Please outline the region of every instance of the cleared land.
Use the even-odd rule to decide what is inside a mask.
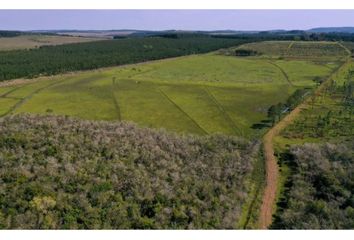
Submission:
[[[36,47],[51,45],[59,45],[73,43],[78,43],[96,41],[103,40],[105,39],[99,38],[82,37],[66,36],[59,36],[39,35],[23,35],[15,37],[8,37],[0,38],[0,51],[8,50],[25,49],[38,48]]]
[[[267,110],[269,106],[280,101],[285,101],[298,87],[291,84],[287,80],[281,70],[266,60],[230,57],[213,54],[191,56],[145,64],[81,73],[66,77],[58,76],[26,85],[9,93],[6,97],[27,98],[26,101],[13,111],[14,113],[27,112],[44,114],[48,113],[74,116],[86,119],[121,120],[132,121],[144,126],[159,128],[164,128],[174,131],[200,134],[221,133],[233,135],[255,136],[265,131],[254,127],[254,125],[266,119]],[[298,73],[294,71],[289,71],[288,76],[294,83],[301,82],[301,86],[313,86],[313,72],[323,77],[330,73],[331,69],[316,63],[297,60],[289,68],[295,69],[298,63],[300,69],[304,64],[311,65],[302,70],[303,79],[298,78]],[[289,64],[284,62],[286,72]]]
[[[50,77],[44,80],[16,86],[20,88],[11,91],[4,97],[23,101],[10,109],[12,113],[26,112],[44,114],[69,115],[85,119],[102,120],[117,120],[132,121],[144,126],[156,128],[165,128],[171,131],[199,134],[221,133],[231,135],[240,135],[248,137],[260,136],[266,129],[258,125],[267,119],[267,111],[270,105],[285,101],[296,89],[315,86],[314,77],[326,78],[338,65],[339,61],[313,61],[306,59],[285,59],[279,60],[249,57],[251,58],[224,56],[215,53],[195,55],[153,62],[79,73],[70,75]],[[4,106],[3,114],[7,113],[11,104],[7,102]],[[6,91],[0,87],[0,93]],[[323,45],[327,50],[327,44]]]
[[[344,57],[348,55],[348,50],[339,43],[335,42],[320,42],[298,41],[281,41],[283,42],[275,41],[267,41],[265,42],[244,44],[236,49],[240,49],[253,50],[263,55],[263,57],[282,58],[305,58],[314,59],[319,58],[323,60],[334,59],[340,57]]]

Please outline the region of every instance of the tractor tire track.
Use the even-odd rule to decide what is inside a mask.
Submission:
[[[199,125],[194,119],[179,106],[169,97],[168,96],[161,88],[158,88],[158,89],[163,96],[181,112],[191,120],[203,133],[207,135],[209,133]]]
[[[37,89],[25,97],[23,98],[14,105],[6,112],[4,114],[0,115],[0,117],[3,117],[12,113],[21,106],[27,101],[31,98],[36,94],[42,91],[43,90],[53,86],[61,83],[70,79],[63,79],[65,80],[58,81],[45,86]]]
[[[118,118],[119,121],[123,120],[122,119],[121,111],[119,105],[117,98],[115,94],[115,90],[118,90],[118,85],[115,78],[114,80],[113,78],[112,83],[112,96],[114,104]]]
[[[22,85],[24,86],[17,87],[8,91],[8,92],[3,93],[5,94],[0,95],[0,97],[5,98],[10,94],[15,91],[19,89],[24,87],[26,85]]]
[[[351,56],[352,53],[351,52],[348,48],[341,43],[339,42],[337,42],[338,45],[345,50],[348,54],[348,56]]]
[[[271,61],[268,61],[268,63],[274,66],[279,69],[285,78],[286,80],[289,84],[289,85],[294,86],[293,84],[289,79],[289,77],[285,71],[280,66],[275,63]]]
[[[207,95],[217,107],[222,114],[223,114],[225,119],[227,120],[234,132],[235,133],[240,136],[242,136],[242,132],[241,131],[237,126],[233,120],[226,111],[223,106],[219,103],[215,97],[209,90],[207,86],[203,86],[205,87],[203,88]]]

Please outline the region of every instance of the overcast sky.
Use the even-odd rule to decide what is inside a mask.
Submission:
[[[182,30],[218,30],[222,29],[239,30],[300,29],[306,30],[315,27],[325,27],[354,26],[354,10],[0,10],[0,29],[13,30],[41,30],[70,29],[87,30],[92,29],[97,30],[120,29],[161,30],[173,29]]]

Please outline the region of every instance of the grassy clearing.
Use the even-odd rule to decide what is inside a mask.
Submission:
[[[265,57],[279,57],[283,56],[288,52],[291,47],[293,43],[292,41],[264,41],[266,42],[261,42],[245,44],[237,48],[240,49],[250,50],[257,51],[258,53],[262,53]]]
[[[324,76],[330,73],[330,68],[317,63],[304,60],[288,61],[281,60],[275,61],[283,70],[275,66],[265,59],[228,57],[210,53],[202,55],[196,55],[154,62],[79,73],[70,76],[49,78],[46,80],[24,85],[10,93],[8,97],[23,98],[32,95],[22,105],[15,109],[15,113],[25,112],[47,114],[69,115],[86,119],[103,120],[117,120],[132,121],[144,126],[156,128],[164,128],[178,132],[201,134],[221,133],[232,135],[242,135],[248,137],[257,137],[266,130],[259,127],[259,123],[265,120],[269,106],[285,100],[299,87],[290,85],[287,77],[302,87],[313,87],[312,79],[315,75]],[[301,69],[301,74],[296,72],[296,68]],[[9,89],[0,88],[3,93]]]
[[[277,60],[273,61],[286,72],[288,76],[291,83],[296,86],[301,87],[315,86],[314,78],[318,78],[324,79],[338,66],[338,62],[317,62],[315,65],[313,62],[304,60]]]
[[[9,86],[7,87],[1,87],[0,90],[0,97],[7,95],[7,94],[15,89],[15,87],[13,86]]]
[[[52,113],[60,115],[69,115],[88,119],[101,120],[112,120],[117,119],[117,114],[114,108],[113,99],[110,90],[110,86],[99,87],[101,88],[91,86],[91,83],[99,79],[101,76],[94,74],[85,75],[67,79],[66,79],[58,84],[47,88],[34,96],[26,103],[16,110],[16,113],[24,112],[41,113]],[[42,82],[35,85],[48,86],[48,82],[44,81]],[[32,83],[28,88],[33,87]]]
[[[51,45],[57,45],[73,43],[89,42],[94,41],[103,40],[103,39],[84,37],[59,36],[34,35],[20,35],[22,36],[12,37],[0,38],[0,51],[8,50],[23,49],[38,48],[36,47]]]
[[[121,112],[122,119],[136,122],[144,126],[159,128],[164,128],[179,132],[187,132],[199,134],[205,134],[204,130],[199,127],[183,110],[178,108],[161,92],[159,84],[148,82],[142,82],[138,84],[134,81],[128,80],[119,80],[115,89],[115,93]]]
[[[342,57],[347,55],[348,54],[346,50],[337,43],[335,42],[295,42],[287,53],[288,56],[293,57],[311,57],[309,58],[316,57],[322,57],[320,58],[328,57],[332,58],[333,57]]]
[[[277,68],[262,60],[253,60],[238,58],[230,58],[222,56],[208,54],[201,56],[191,56],[184,58],[180,58],[173,61],[163,61],[128,69],[124,69],[121,73],[124,76],[142,81],[149,80],[157,80],[165,82],[188,83],[228,83],[232,84],[271,83],[283,83],[284,81],[282,74]]]
[[[2,116],[6,114],[7,114],[7,113],[11,107],[15,105],[18,100],[10,98],[0,98],[0,116]]]
[[[348,50],[344,48],[339,44],[335,42],[328,42],[324,41],[320,42],[302,41],[265,41],[267,42],[251,43],[242,45],[236,49],[242,49],[255,51],[261,54],[261,58],[289,58],[312,59],[333,60],[344,57],[348,55]]]

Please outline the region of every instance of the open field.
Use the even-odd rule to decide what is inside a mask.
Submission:
[[[263,57],[282,58],[307,58],[314,59],[319,58],[324,60],[333,59],[344,57],[348,55],[348,50],[346,49],[340,44],[336,42],[326,42],[294,41],[264,41],[266,42],[244,44],[236,49],[244,49],[256,51],[258,53],[263,55]]]
[[[28,112],[33,113],[67,115],[88,119],[117,120],[133,121],[144,126],[159,128],[165,128],[173,131],[200,134],[222,133],[231,135],[256,136],[265,131],[254,126],[267,118],[267,110],[269,106],[285,100],[298,88],[314,86],[313,78],[317,76],[324,77],[330,74],[331,68],[325,66],[323,62],[319,63],[302,60],[290,61],[280,60],[271,62],[264,59],[229,57],[212,53],[202,55],[196,55],[154,62],[80,73],[65,77],[57,76],[33,83],[26,84],[6,95],[8,97],[25,99],[14,109],[13,113]],[[300,74],[295,68],[303,69]]]
[[[78,43],[105,40],[101,38],[83,37],[64,36],[38,35],[22,35],[15,37],[6,37],[0,38],[0,51],[8,50],[25,49],[37,48],[41,46],[55,45],[59,45],[73,43]]]

